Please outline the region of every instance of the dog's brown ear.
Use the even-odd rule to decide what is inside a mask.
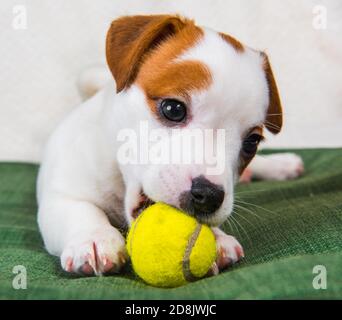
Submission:
[[[177,16],[165,15],[148,15],[144,16],[126,16],[113,21],[107,34],[106,45],[106,54],[107,62],[116,82],[118,92],[130,86],[134,80],[138,72],[140,66],[144,58],[149,51],[154,48],[164,40],[181,30],[185,25],[185,20]]]
[[[282,109],[281,103],[275,79],[267,56],[265,53],[261,53],[264,59],[264,68],[268,85],[269,91],[269,104],[265,123],[265,127],[270,131],[275,134],[279,133],[282,127],[283,120]]]

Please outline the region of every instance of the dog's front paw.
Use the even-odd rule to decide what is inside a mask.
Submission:
[[[77,235],[68,243],[61,256],[61,264],[64,270],[68,272],[89,275],[99,275],[111,273],[117,273],[125,264],[128,259],[125,247],[125,240],[118,230],[112,227],[107,227],[103,229],[98,229],[89,233],[82,233]]]
[[[238,241],[233,236],[227,235],[222,232],[218,235],[216,235],[217,255],[216,263],[218,270],[223,270],[227,268],[240,260],[244,257],[244,252],[242,247]]]

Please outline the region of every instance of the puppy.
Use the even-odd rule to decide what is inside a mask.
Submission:
[[[212,270],[223,269],[243,257],[243,249],[235,238],[222,232],[219,227],[232,212],[234,184],[255,155],[264,128],[277,135],[282,126],[282,109],[275,80],[266,54],[247,47],[228,35],[194,25],[193,21],[178,16],[162,15],[124,17],[114,21],[107,34],[106,49],[107,62],[116,84],[116,93],[114,83],[107,86],[77,108],[61,123],[48,142],[39,173],[37,185],[37,194],[39,206],[38,222],[48,253],[59,256],[64,270],[75,273],[100,275],[120,271],[127,261],[124,238],[119,230],[127,227],[137,216],[143,207],[154,202],[161,201],[181,209],[212,227],[217,239],[218,259]],[[121,145],[117,138],[123,130],[130,129],[137,133],[142,120],[153,128],[169,131],[177,128],[181,135],[187,129],[225,129],[224,168],[220,174],[209,174],[205,164],[122,164],[117,157]],[[296,177],[302,173],[303,165],[300,158],[291,154],[256,157],[249,166],[253,175],[259,178],[283,180]]]

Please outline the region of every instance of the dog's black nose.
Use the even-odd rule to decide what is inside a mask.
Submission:
[[[208,180],[202,176],[200,176],[192,180],[191,190],[183,193],[180,198],[180,207],[184,210],[190,213],[197,215],[209,214],[213,213],[218,210],[222,203],[224,199],[224,194],[223,187],[212,183]]]

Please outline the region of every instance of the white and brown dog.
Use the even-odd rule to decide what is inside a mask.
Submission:
[[[282,125],[282,112],[277,88],[268,59],[265,53],[250,49],[228,35],[197,26],[192,21],[177,16],[163,15],[122,17],[112,23],[107,36],[107,61],[116,83],[116,93],[113,84],[107,86],[80,106],[62,122],[49,140],[38,177],[39,226],[47,249],[53,255],[60,256],[62,267],[69,272],[100,275],[111,272],[118,272],[127,261],[124,238],[117,228],[125,227],[135,218],[142,206],[149,202],[161,201],[182,209],[211,226],[217,238],[218,257],[217,265],[221,270],[242,257],[244,251],[234,237],[227,235],[218,228],[233,211],[233,188],[243,170],[255,155],[264,127],[273,133],[278,133]],[[204,165],[162,164],[124,165],[116,159],[120,144],[116,138],[121,130],[128,128],[138,131],[140,121],[145,121],[154,129],[209,129],[224,128],[227,136],[225,147],[225,170],[219,175],[209,175]],[[284,180],[297,177],[303,170],[302,160],[294,154],[280,154],[261,157],[256,156],[249,166],[253,175],[262,179]]]

